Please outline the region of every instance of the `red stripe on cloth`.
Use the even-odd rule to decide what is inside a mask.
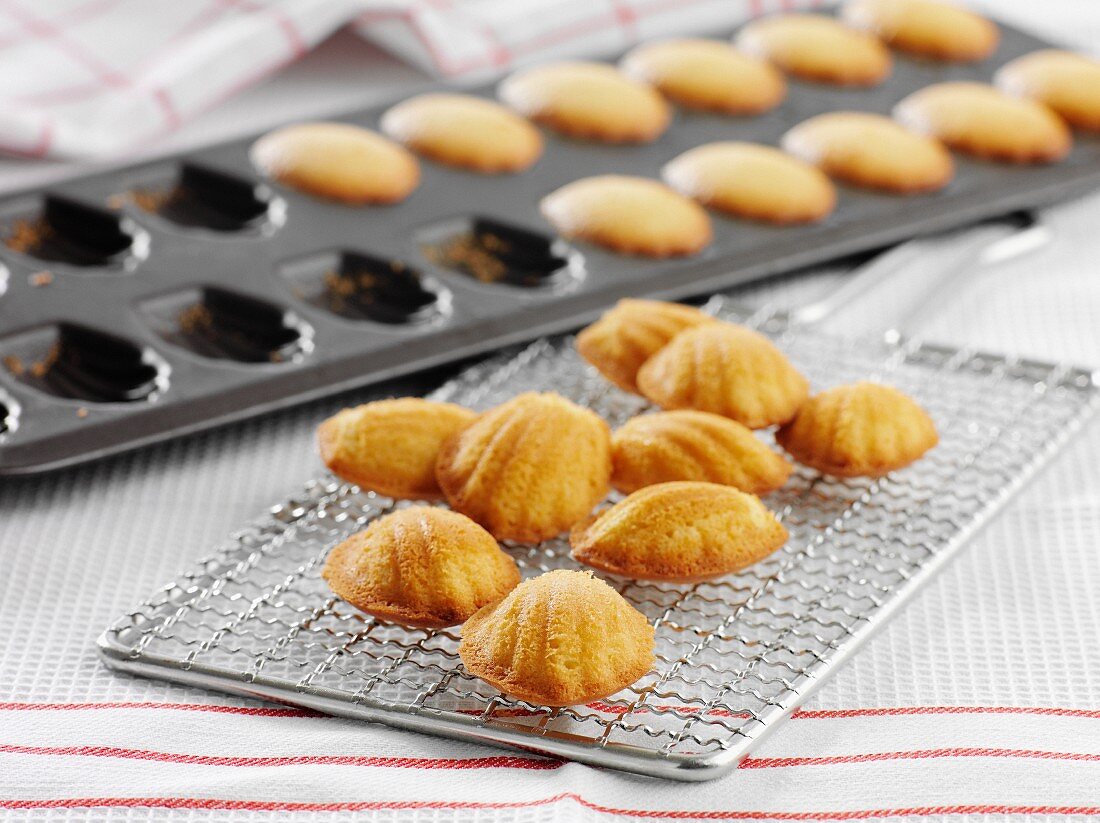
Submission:
[[[796,710],[791,718],[800,719],[872,717],[879,716],[931,715],[949,714],[1023,714],[1061,716],[1100,719],[1100,710],[1055,707],[971,706],[916,706],[912,707],[895,707],[824,710]]]
[[[88,21],[119,4],[122,0],[90,0],[89,2],[65,10],[49,19],[56,31]],[[0,49],[20,44],[24,41],[22,37],[15,35],[0,38]]]
[[[865,717],[970,714],[1015,714],[1100,719],[1100,709],[1088,709],[1057,707],[969,706],[916,706],[848,709],[795,710],[791,719],[836,719]],[[194,711],[263,716],[304,717],[327,717],[322,713],[295,707],[259,707],[161,702],[102,702],[70,703],[8,702],[0,704],[0,711],[58,711],[116,709],[140,709]],[[627,707],[596,701],[585,705],[589,708],[611,714],[624,714]],[[651,707],[656,710],[673,710],[690,713],[700,710],[693,707],[659,705]],[[494,716],[499,716],[505,711],[514,711],[517,715],[535,714],[529,710],[518,709],[494,711]],[[748,714],[715,709],[714,713],[721,716],[748,716]],[[469,714],[481,714],[484,710],[472,709],[461,712]]]
[[[102,746],[23,746],[11,744],[0,744],[0,753],[28,755],[95,757],[138,760],[202,766],[251,767],[277,767],[301,765],[345,765],[375,767],[433,770],[457,770],[503,768],[538,770],[554,770],[564,765],[564,761],[542,758],[538,759],[504,755],[461,759],[451,758],[423,758],[344,755],[304,755],[243,757],[188,754]]]
[[[152,89],[151,94],[152,98],[163,113],[166,122],[169,128],[177,128],[181,123],[181,119],[175,107],[167,90],[162,87]]]
[[[778,768],[808,766],[858,764],[894,760],[915,760],[968,757],[1017,758],[1100,762],[1100,754],[997,748],[942,748],[934,749],[813,757],[765,757],[761,758],[747,757],[741,761],[738,768]]]
[[[718,810],[678,811],[617,808],[595,803],[573,793],[562,793],[551,797],[509,803],[436,801],[350,801],[302,802],[183,797],[84,797],[37,799],[0,799],[0,809],[102,808],[108,807],[141,808],[307,812],[375,811],[382,810],[502,810],[548,806],[569,800],[598,813],[657,819],[718,820],[731,819],[813,821],[846,820],[963,814],[1073,815],[1100,816],[1100,806],[1012,805],[959,805],[831,811],[778,812]]]
[[[10,15],[30,34],[41,40],[50,42],[60,51],[89,70],[104,84],[115,87],[124,87],[129,85],[127,77],[101,61],[97,55],[86,49],[82,42],[70,36],[66,30],[27,10],[14,0],[7,0],[5,7]]]

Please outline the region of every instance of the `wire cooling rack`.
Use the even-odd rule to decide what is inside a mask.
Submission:
[[[553,709],[512,700],[465,672],[456,652],[460,632],[409,629],[369,618],[333,596],[318,574],[330,547],[399,503],[328,478],[310,484],[302,496],[288,500],[110,627],[98,641],[105,661],[117,669],[462,739],[505,744],[639,773],[689,780],[713,778],[729,769],[786,716],[1063,445],[1097,408],[1095,375],[1083,370],[899,340],[852,343],[799,327],[782,314],[749,314],[719,297],[710,306],[720,315],[770,333],[817,388],[867,378],[891,383],[917,398],[933,416],[941,435],[941,444],[916,465],[878,480],[832,480],[801,468],[784,488],[765,499],[791,532],[786,547],[742,573],[703,583],[674,585],[608,578],[656,626],[656,668],[631,687],[596,704]],[[434,395],[482,410],[525,390],[554,390],[601,413],[613,427],[645,409],[645,401],[614,388],[576,357],[570,337],[536,342],[519,353],[473,367]],[[575,565],[564,539],[534,545],[506,544],[525,577]]]

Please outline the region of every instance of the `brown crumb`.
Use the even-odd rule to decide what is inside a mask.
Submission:
[[[470,232],[449,239],[438,246],[429,246],[424,249],[426,256],[436,264],[458,269],[466,272],[481,282],[488,283],[498,282],[507,275],[507,266],[496,256],[497,252],[506,250],[509,246],[494,235],[486,234],[479,238]]]
[[[51,271],[43,270],[29,275],[28,280],[31,286],[36,287],[41,287],[49,285],[53,282],[54,276]]]
[[[157,213],[178,196],[178,189],[135,189],[129,193],[130,199],[141,209],[150,213]]]
[[[21,359],[14,355],[8,355],[3,358],[3,363],[10,373],[17,377],[21,376],[25,373],[26,369]]]
[[[34,363],[29,367],[29,371],[32,376],[36,378],[41,378],[45,376],[55,363],[60,355],[60,344],[54,343],[43,359]]]
[[[76,413],[79,418],[85,418],[89,415],[89,410],[85,407],[79,407]]]
[[[42,244],[47,237],[51,234],[52,230],[42,217],[30,219],[19,219],[14,222],[8,235],[5,239],[6,245],[12,250],[23,254],[31,253]]]
[[[129,193],[122,193],[113,195],[107,198],[106,203],[109,208],[114,209],[120,209],[124,207],[130,198]]]
[[[181,329],[184,333],[191,333],[210,328],[213,323],[213,318],[209,310],[199,302],[188,307],[181,312],[178,318],[178,322]]]

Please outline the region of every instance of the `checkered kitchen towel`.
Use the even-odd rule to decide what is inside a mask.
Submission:
[[[31,156],[107,156],[152,139],[293,62],[337,28],[349,23],[366,37],[420,67],[444,78],[490,77],[515,65],[543,57],[603,54],[646,37],[730,24],[766,11],[818,4],[813,0],[0,0],[0,151]]]

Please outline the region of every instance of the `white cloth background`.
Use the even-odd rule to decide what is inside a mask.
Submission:
[[[1100,425],[1093,425],[951,564],[744,767],[723,780],[697,786],[660,782],[574,765],[532,768],[503,752],[334,719],[310,717],[201,691],[109,674],[96,660],[92,642],[105,623],[184,567],[239,524],[288,494],[319,470],[311,434],[316,421],[340,406],[378,396],[379,391],[363,391],[54,476],[0,484],[0,820],[416,820],[594,821],[641,818],[724,819],[849,819],[869,816],[1036,820],[1100,815]],[[1055,209],[1050,218],[1060,239],[1050,248],[1003,266],[961,291],[955,303],[923,331],[929,338],[1055,359],[1100,364],[1099,196]],[[1100,10],[1089,0],[1005,5],[1007,11],[1086,44],[1100,42]],[[830,289],[832,277],[814,274],[743,292],[746,299],[796,305]],[[402,393],[410,383],[386,385],[383,393]]]

